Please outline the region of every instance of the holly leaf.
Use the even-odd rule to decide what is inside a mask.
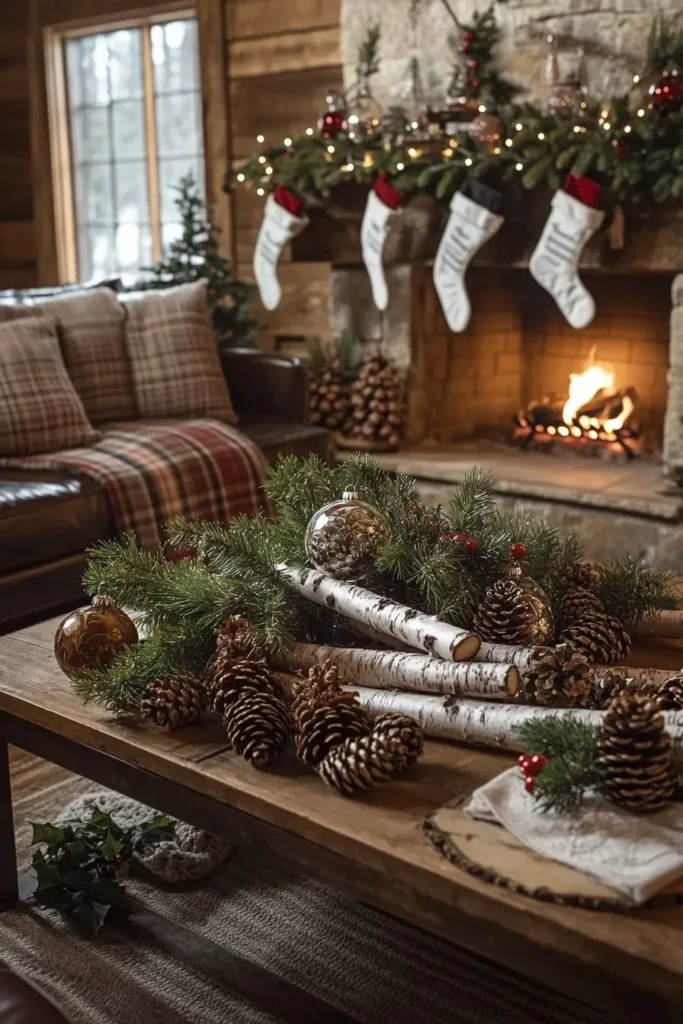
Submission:
[[[31,844],[46,843],[50,844],[63,842],[65,837],[65,830],[50,823],[36,823],[30,822],[33,832]]]
[[[91,900],[85,900],[76,908],[76,916],[90,933],[96,938],[103,925],[111,907],[107,904]]]
[[[111,830],[101,844],[101,855],[107,859],[112,859],[123,849],[123,844],[113,837]]]

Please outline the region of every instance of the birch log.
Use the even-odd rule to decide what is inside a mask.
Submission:
[[[474,655],[473,660],[480,662],[510,664],[515,666],[522,673],[528,671],[534,655],[543,653],[549,648],[515,646],[482,642],[478,652]]]
[[[360,687],[356,690],[361,704],[374,716],[386,712],[402,713],[414,718],[423,726],[426,735],[454,741],[513,751],[522,750],[518,735],[519,726],[532,719],[549,717],[570,718],[598,727],[601,723],[604,711],[576,709],[554,709],[470,700],[459,700],[451,696],[435,696]],[[676,761],[683,762],[683,712],[662,712],[666,727],[673,740]]]
[[[674,675],[675,671],[670,669],[642,668],[618,665],[607,668],[600,666],[595,666],[595,676],[598,681],[604,677],[616,674],[621,675],[643,686],[648,685],[659,686]]]
[[[642,620],[630,631],[633,636],[639,636],[678,639],[683,639],[683,610],[665,610],[656,615]],[[683,651],[680,659],[683,664]]]
[[[276,568],[283,580],[302,595],[315,603],[338,612],[349,619],[365,623],[380,633],[397,638],[411,647],[450,661],[468,661],[479,651],[480,641],[476,635],[440,621],[436,618],[390,600],[356,585],[337,580],[323,573],[303,568],[293,568],[281,562]]]
[[[419,654],[334,647],[300,643],[293,645],[276,662],[276,666],[292,670],[305,670],[329,660],[336,664],[342,682],[380,688],[397,688],[401,690],[482,698],[490,700],[506,700],[515,697],[520,687],[520,674],[514,666],[501,664],[465,663],[458,664]]]
[[[380,644],[393,650],[406,652],[410,651],[410,647],[395,637],[390,637],[385,634],[381,633],[365,623],[354,621],[349,623],[352,630],[365,638]]]

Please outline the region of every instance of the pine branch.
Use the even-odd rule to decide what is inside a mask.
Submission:
[[[597,729],[572,719],[535,718],[520,727],[519,736],[525,750],[530,754],[541,753],[549,759],[545,767],[536,777],[533,794],[542,811],[555,811],[559,813],[575,813],[580,806],[586,791],[600,786],[600,773],[598,768]]]
[[[614,559],[604,564],[601,579],[597,587],[597,593],[608,612],[621,620],[628,626],[637,624],[641,619],[649,617],[663,610],[674,610],[683,607],[683,602],[675,587],[675,575],[667,571],[647,568],[641,560],[628,557],[624,559]]]

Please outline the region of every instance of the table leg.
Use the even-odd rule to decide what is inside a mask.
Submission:
[[[9,751],[7,743],[0,741],[0,911],[11,908],[18,901],[18,892],[17,869],[9,763]]]

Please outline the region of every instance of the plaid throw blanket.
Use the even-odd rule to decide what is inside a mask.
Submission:
[[[17,459],[0,459],[1,464],[35,469],[64,470],[86,475],[105,487],[118,534],[133,532],[145,550],[164,548],[164,525],[178,516],[193,520],[205,519],[224,522],[239,514],[252,515],[268,506],[261,488],[266,474],[265,461],[259,448],[235,428],[212,419],[177,422],[135,422],[112,424],[99,442],[91,446]]]

